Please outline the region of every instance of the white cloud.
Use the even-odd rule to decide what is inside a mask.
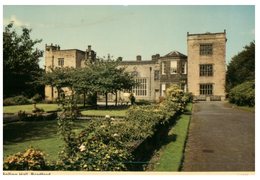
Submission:
[[[30,24],[26,22],[22,22],[24,21],[18,19],[15,15],[11,15],[11,17],[9,18],[4,18],[3,23],[5,25],[10,24],[8,23],[13,22],[14,25],[19,27],[26,26],[24,27],[29,27],[30,25]]]

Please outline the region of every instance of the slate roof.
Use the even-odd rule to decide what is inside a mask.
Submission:
[[[187,56],[177,51],[171,51],[171,52],[167,54],[164,56],[162,57],[180,57],[187,58]]]

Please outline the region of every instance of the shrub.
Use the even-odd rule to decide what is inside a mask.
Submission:
[[[35,103],[41,102],[43,98],[42,97],[41,95],[37,93],[38,94],[36,94],[30,99]]]
[[[185,94],[183,90],[180,89],[178,85],[173,85],[167,89],[166,92],[166,96],[165,100],[161,103],[161,107],[163,108],[165,112],[169,112],[173,111],[178,112],[183,112],[185,109],[186,104],[187,104],[190,99],[188,95]]]
[[[127,111],[127,115],[124,121],[117,121],[110,118],[100,119],[96,119],[90,122],[86,128],[77,135],[71,128],[71,124],[75,118],[73,108],[73,101],[67,101],[63,100],[63,110],[58,119],[59,131],[65,141],[65,145],[61,154],[61,162],[59,165],[60,170],[77,170],[104,171],[127,170],[134,166],[132,160],[136,160],[134,152],[138,145],[143,142],[148,138],[152,139],[154,145],[160,142],[160,135],[167,131],[170,120],[176,112],[182,111],[190,97],[185,95],[184,92],[177,86],[173,86],[167,91],[167,95],[164,101],[158,105],[131,106]],[[162,128],[166,128],[159,132]]]
[[[30,103],[29,99],[22,95],[18,96],[17,96],[4,99],[3,104],[4,106],[13,105],[21,105],[28,104]]]
[[[67,144],[69,146],[65,147],[61,154],[62,162],[60,166],[61,167],[66,170],[77,170],[100,171],[108,171],[123,170],[127,170],[127,166],[126,162],[129,162],[131,159],[131,155],[128,151],[126,147],[126,142],[124,137],[123,128],[124,125],[120,124],[113,124],[107,119],[105,120],[97,120],[93,121],[77,136],[70,136],[70,146],[68,142]]]
[[[142,100],[138,100],[138,101],[134,103],[137,105],[151,105],[152,103],[151,102],[147,100],[141,99]]]
[[[30,148],[26,150],[24,151],[26,152],[20,153],[20,152],[13,155],[9,156],[4,160],[3,169],[6,170],[44,170],[48,169],[46,164],[45,157],[44,153],[42,151],[34,149],[35,148]]]
[[[248,81],[236,86],[230,90],[229,97],[229,102],[233,103],[240,106],[246,105],[249,106],[254,106],[255,104],[255,82],[253,81]]]

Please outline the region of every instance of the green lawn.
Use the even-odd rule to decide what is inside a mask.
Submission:
[[[126,114],[127,109],[111,109],[113,110],[107,109],[109,110],[85,110],[80,112],[84,115],[96,116],[94,115],[99,116],[103,116],[107,115],[114,116],[125,116]]]
[[[90,115],[103,116],[107,115],[114,116],[125,116],[126,114],[127,109],[103,109],[101,110],[83,110],[81,113],[84,115]],[[8,106],[4,106],[3,108],[3,112],[6,113],[16,113],[21,110],[21,111],[32,112],[33,108],[33,104],[29,104],[31,105],[24,105]],[[56,104],[37,104],[37,107],[40,108],[44,109],[44,111],[51,111],[56,110],[60,107]]]
[[[21,110],[21,111],[32,112],[33,108],[33,104],[28,104],[30,105],[23,105],[7,106],[3,106],[3,112],[6,113],[16,113]],[[39,109],[40,108],[44,109],[44,111],[50,111],[57,110],[59,108],[57,104],[38,104],[36,105]]]
[[[191,102],[187,107],[187,112],[184,114],[182,114],[176,124],[169,132],[167,141],[169,141],[169,143],[162,148],[159,152],[159,159],[157,163],[155,165],[153,170],[156,171],[178,171],[182,162],[185,145],[185,143],[187,136],[190,119],[192,106]]]
[[[228,103],[226,103],[226,106],[238,109],[243,110],[249,112],[255,112],[255,107],[243,106],[239,106],[234,104]]]
[[[3,129],[3,151],[4,157],[19,152],[23,151],[31,146],[35,148],[39,149],[43,151],[47,154],[47,160],[54,161],[58,159],[58,153],[62,150],[63,142],[60,137],[57,133],[57,121],[53,121],[49,121],[29,122],[19,122],[4,124]],[[75,127],[75,130],[79,131],[88,125],[88,121],[78,121],[74,123]]]

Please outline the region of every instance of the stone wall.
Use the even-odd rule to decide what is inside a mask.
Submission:
[[[187,34],[188,45],[187,43],[188,51],[188,91],[193,93],[196,97],[200,95],[200,91],[199,87],[201,83],[213,83],[213,96],[221,96],[221,100],[225,98],[225,79],[226,67],[225,63],[226,53],[226,32],[222,33],[217,33],[195,34]],[[213,64],[213,76],[200,76],[200,64]],[[213,50],[213,55],[200,55],[200,44],[204,44],[208,43],[212,44]]]

